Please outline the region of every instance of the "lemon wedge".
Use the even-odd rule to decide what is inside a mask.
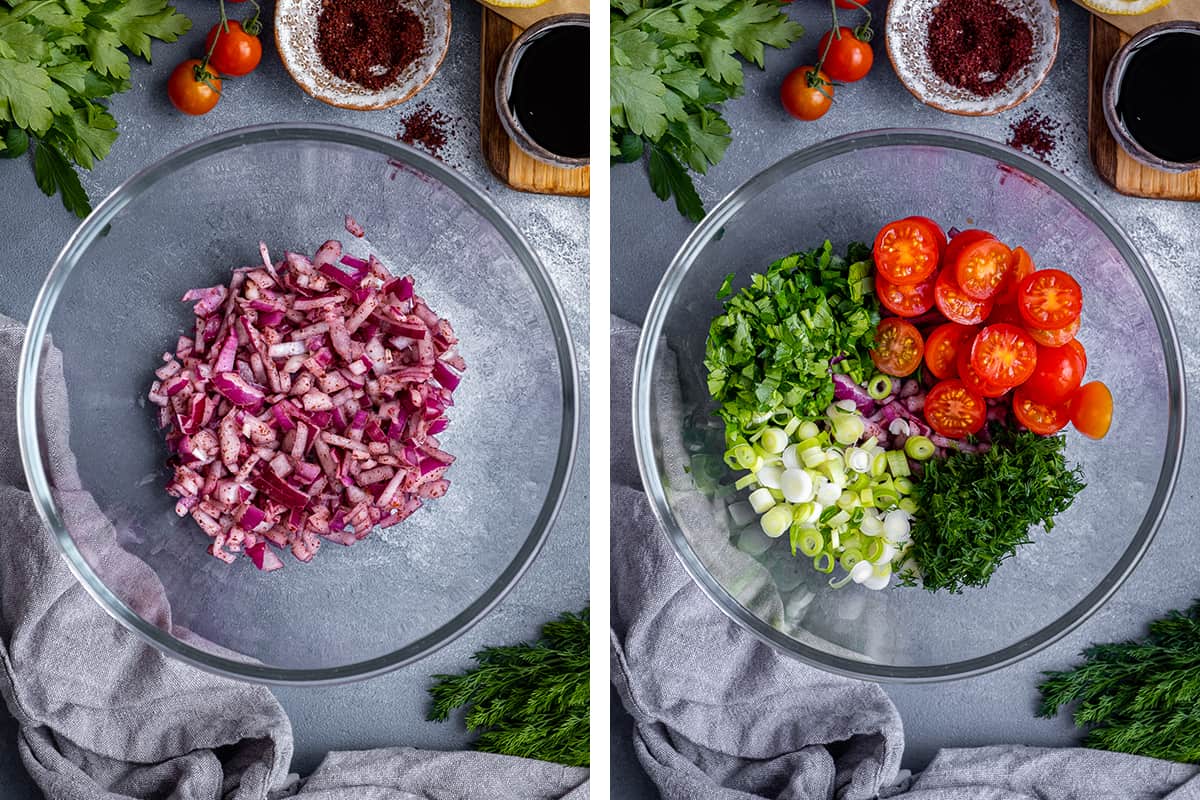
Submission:
[[[1079,0],[1080,3],[1091,10],[1101,13],[1125,16],[1141,15],[1169,4],[1170,0]]]
[[[487,5],[499,8],[533,8],[545,4],[549,0],[482,0]]]

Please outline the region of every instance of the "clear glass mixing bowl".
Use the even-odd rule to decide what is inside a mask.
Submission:
[[[538,554],[558,509],[573,460],[577,431],[578,374],[563,311],[549,276],[520,233],[479,191],[441,163],[385,137],[334,126],[272,125],[232,131],[182,149],[136,175],[112,193],[76,231],[53,266],[35,305],[22,358],[19,391],[19,436],[28,483],[39,508],[79,580],[109,613],[157,647],[201,667],[242,679],[300,683],[338,682],[383,672],[418,659],[461,634],[500,601]],[[311,253],[327,238],[349,239],[342,222],[350,213],[365,227],[370,248],[398,274],[413,273],[418,292],[455,325],[468,366],[442,444],[457,456],[448,493],[401,524],[347,548],[327,542],[309,565],[284,555],[285,569],[262,574],[245,558],[228,566],[206,554],[207,539],[190,518],[179,519],[165,490],[165,450],[152,407],[143,401],[162,353],[193,326],[190,305],[179,301],[187,288],[227,282],[230,269],[257,262],[260,239],[277,255],[288,249]],[[46,402],[44,369],[56,366],[60,349],[68,403]],[[69,453],[45,427],[65,414],[70,422]]]
[[[634,396],[635,439],[641,475],[657,515],[684,566],[722,612],[779,650],[832,672],[874,680],[929,681],[970,676],[1014,662],[1063,636],[1104,603],[1137,565],[1161,521],[1176,478],[1184,433],[1184,385],[1179,346],[1161,293],[1145,262],[1113,220],[1075,185],[1037,161],[977,137],[924,130],[884,130],[841,137],[794,154],[747,181],[715,207],[681,247],[653,299],[637,355]],[[708,323],[722,308],[715,294],[726,274],[734,271],[736,288],[778,257],[831,240],[840,248],[851,240],[870,241],[883,222],[911,215],[927,215],[946,227],[981,227],[1027,249],[1038,266],[1059,266],[1077,277],[1086,293],[1081,338],[1089,356],[1088,375],[1106,380],[1115,395],[1114,425],[1106,439],[1097,442],[1069,432],[1068,458],[1082,466],[1088,485],[1050,533],[1041,531],[998,569],[988,586],[954,595],[903,587],[875,593],[854,584],[834,591],[806,558],[791,558],[787,539],[767,540],[756,523],[737,527],[726,508],[739,497],[715,498],[697,488],[688,469],[695,454],[722,455],[721,429],[706,389],[703,360]]]

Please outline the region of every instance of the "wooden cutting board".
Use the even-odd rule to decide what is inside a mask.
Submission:
[[[589,167],[566,169],[543,163],[524,153],[508,136],[495,109],[495,80],[500,61],[506,48],[524,30],[509,19],[484,6],[482,10],[481,37],[481,90],[480,133],[483,152],[490,169],[498,178],[514,189],[537,193],[576,196],[588,196],[590,191],[590,176]]]
[[[1089,152],[1094,165],[1102,179],[1120,193],[1136,197],[1200,201],[1200,170],[1177,174],[1167,173],[1142,165],[1126,154],[1109,131],[1104,115],[1102,99],[1105,74],[1109,63],[1119,48],[1130,39],[1130,35],[1098,16],[1091,16],[1089,62],[1089,107],[1088,122]]]

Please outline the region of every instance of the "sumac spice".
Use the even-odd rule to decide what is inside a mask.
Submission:
[[[322,0],[322,10],[318,18],[317,50],[323,64],[335,75],[373,90],[378,90],[392,83],[400,72],[420,56],[424,46],[424,28],[418,16],[394,0]]]
[[[1044,160],[1052,153],[1060,138],[1060,123],[1036,111],[1031,111],[1010,126],[1010,134],[1007,142],[1010,146],[1035,155]]]
[[[424,150],[435,157],[442,158],[443,150],[449,139],[449,131],[453,123],[452,119],[442,112],[434,109],[427,104],[421,104],[401,118],[402,130],[395,135],[398,140]]]
[[[933,71],[948,83],[983,97],[988,97],[1005,88],[1014,75],[1030,62],[1032,54],[1032,34],[1027,24],[996,0],[944,0],[934,8],[928,31],[928,54]]]

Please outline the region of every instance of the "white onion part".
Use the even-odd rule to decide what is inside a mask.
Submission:
[[[174,353],[164,354],[148,395],[167,439],[173,476],[167,487],[179,516],[191,516],[209,538],[208,553],[228,564],[242,553],[264,572],[284,566],[273,548],[288,549],[301,561],[312,560],[324,538],[346,546],[362,539],[375,527],[397,525],[430,499],[443,496],[450,485],[444,474],[455,458],[440,447],[437,437],[449,424],[445,416],[464,367],[452,326],[414,293],[412,277],[395,279],[373,255],[365,262],[343,255],[341,243],[330,240],[312,258],[289,252],[274,264],[265,243],[260,243],[261,266],[237,268],[228,285],[194,289],[184,295],[196,318],[194,336],[178,336]]]

